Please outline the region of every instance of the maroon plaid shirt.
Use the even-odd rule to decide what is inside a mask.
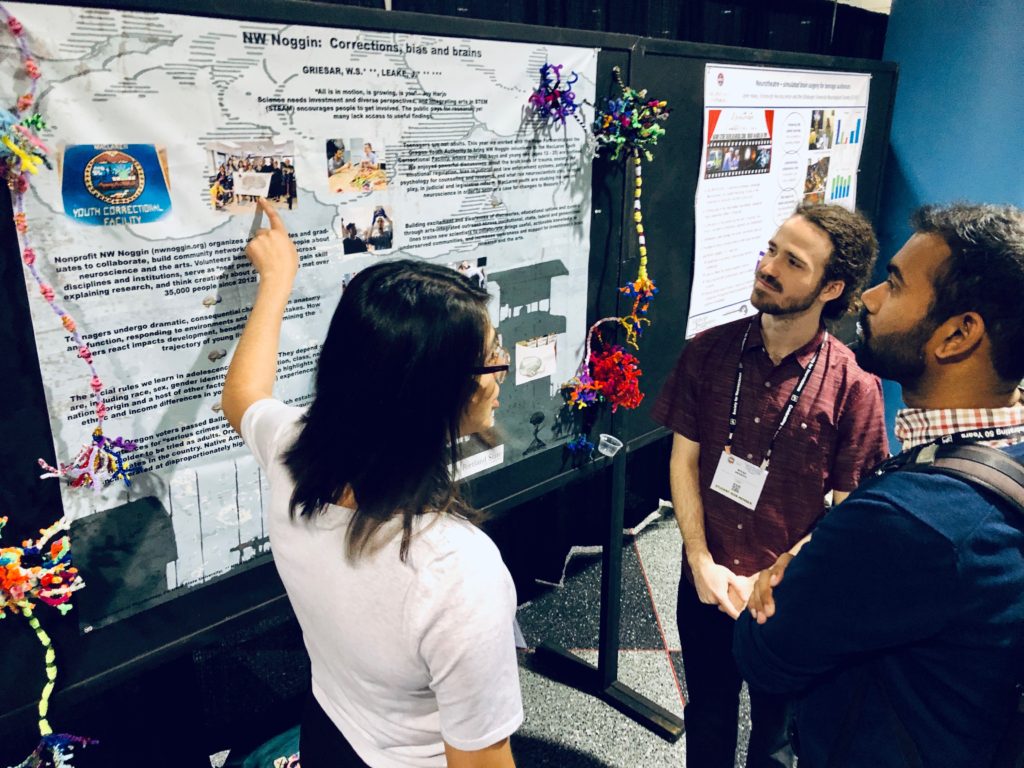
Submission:
[[[824,497],[829,490],[852,492],[866,472],[889,455],[880,380],[859,368],[850,349],[829,334],[797,406],[775,442],[764,488],[755,510],[750,510],[709,488],[728,434],[728,425],[742,338],[751,320],[746,318],[700,333],[684,349],[653,410],[653,419],[700,445],[699,472],[707,544],[713,559],[740,575],[750,575],[769,566],[810,531],[824,513]],[[763,460],[788,398],[825,335],[822,330],[807,344],[774,365],[763,346],[759,317],[755,319],[743,351],[744,371],[732,454],[759,465]],[[693,580],[684,558],[684,572]]]

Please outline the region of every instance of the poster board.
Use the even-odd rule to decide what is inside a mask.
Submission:
[[[492,321],[505,344],[516,345],[550,337],[548,368],[532,371],[532,357],[515,361],[533,374],[505,386],[497,430],[466,442],[455,473],[464,479],[512,463],[547,443],[529,421],[552,424],[562,402],[556,387],[573,374],[585,335],[589,248],[591,167],[579,129],[552,140],[524,109],[542,63],[556,60],[578,76],[574,86],[579,100],[594,103],[597,49],[278,23],[239,22],[171,14],[15,4],[10,8],[27,29],[29,44],[46,65],[37,103],[51,126],[40,136],[54,151],[57,171],[36,178],[25,206],[41,275],[62,297],[105,382],[106,432],[131,438],[142,470],[128,484],[112,483],[97,494],[62,483],[62,507],[75,526],[75,544],[84,565],[97,561],[99,549],[132,548],[135,573],[110,583],[111,593],[101,603],[95,582],[83,604],[83,631],[91,631],[269,557],[266,478],[221,414],[219,391],[255,294],[257,276],[242,254],[262,197],[272,202],[292,232],[302,262],[282,328],[275,397],[295,406],[309,403],[319,349],[344,286],[359,270],[384,258],[409,258],[446,265],[490,290]],[[76,346],[27,278],[37,350],[57,456],[72,456],[93,421],[93,409]],[[120,535],[142,514],[152,522],[132,540]],[[401,437],[395,436],[395,463],[401,463]],[[374,375],[352,360],[353,375]],[[188,120],[176,119],[187,102]]]
[[[692,269],[693,195],[700,159],[702,73],[706,62],[719,61],[874,72],[869,110],[879,118],[865,135],[858,204],[870,213],[877,209],[896,67],[879,63],[638,39],[634,37],[488,23],[297,2],[205,3],[183,0],[173,5],[181,13],[235,20],[239,26],[249,21],[487,40],[523,40],[535,45],[561,45],[599,49],[594,92],[602,98],[615,92],[610,68],[620,65],[626,80],[670,101],[674,109],[666,137],[655,150],[655,161],[645,165],[645,219],[648,223],[652,273],[662,292],[651,308],[652,323],[642,341],[643,387],[648,396],[637,412],[620,412],[599,427],[627,438],[632,448],[665,436],[649,419],[648,411],[683,342]],[[288,610],[271,563],[256,564],[83,635],[74,620],[43,621],[61,652],[61,671],[54,707],[86,698],[91,692],[213,639],[226,628],[246,624],[265,614]],[[9,423],[18,440],[2,447],[6,467],[53,453],[44,387],[39,371],[22,266],[7,247],[1,260],[0,345],[12,366]],[[623,312],[617,287],[636,272],[636,245],[627,222],[626,178],[620,165],[599,161],[593,165],[590,192],[590,249],[585,299],[587,320]],[[472,498],[479,506],[503,512],[528,499],[582,477],[595,478],[597,471],[574,472],[565,462],[561,442],[544,430],[545,447],[469,480]],[[51,520],[61,504],[55,483],[38,482],[32,469],[10,474],[0,493],[6,508],[32,510],[6,530],[13,538]],[[10,688],[24,695],[10,698],[0,716],[0,733],[23,733],[18,728],[32,722],[39,670],[20,664]],[[81,5],[167,12],[171,5],[141,0],[129,4],[85,0]],[[13,633],[4,639],[13,659],[34,653],[33,638]],[[7,199],[0,194],[0,237],[6,245],[16,242]],[[533,426],[520,437],[523,452],[532,445]],[[344,146],[350,158],[363,149]],[[145,520],[144,511],[124,519]],[[125,532],[125,539],[141,532]],[[79,596],[88,600],[89,588]]]
[[[644,165],[644,217],[652,276],[661,291],[650,307],[651,326],[645,331],[640,358],[644,369],[642,384],[646,397],[637,410],[618,414],[617,434],[625,435],[631,446],[645,445],[668,434],[650,418],[650,412],[662,386],[672,370],[689,334],[690,296],[694,280],[696,218],[694,204],[706,143],[704,83],[707,67],[717,65],[869,74],[871,78],[867,106],[868,120],[862,124],[855,204],[870,220],[877,222],[898,71],[894,63],[866,60],[646,39],[639,44],[630,72],[630,81],[643,84],[652,95],[667,99],[674,110],[667,125],[667,134],[654,150],[654,161]],[[638,259],[636,245],[628,239],[623,244],[623,270],[628,274]],[[833,328],[842,341],[852,339],[852,327]]]
[[[704,68],[704,139],[701,170],[697,178],[694,271],[686,329],[686,337],[757,312],[750,301],[751,277],[773,234],[799,204],[827,203],[854,209],[863,137],[867,130],[870,74],[787,68],[756,67],[709,63]]]
[[[225,624],[268,610],[287,610],[267,549],[258,499],[266,487],[216,409],[217,393],[255,285],[241,250],[253,222],[252,193],[269,193],[297,239],[304,266],[286,320],[277,395],[297,404],[307,400],[316,347],[347,277],[380,256],[407,256],[467,269],[492,292],[491,315],[506,347],[546,339],[542,370],[525,363],[519,384],[505,384],[501,429],[466,452],[474,502],[489,506],[566,475],[561,436],[550,433],[561,401],[554,388],[576,368],[588,317],[601,311],[599,293],[615,302],[615,272],[594,291],[589,247],[591,167],[582,157],[582,129],[547,131],[531,124],[525,106],[542,64],[554,57],[581,74],[576,88],[589,101],[609,85],[611,65],[626,64],[623,37],[552,32],[512,43],[475,24],[300,3],[218,4],[215,20],[193,3],[182,4],[193,16],[148,10],[155,4],[91,4],[70,10],[14,3],[46,75],[81,87],[40,93],[41,112],[54,102],[47,139],[58,152],[57,168],[29,192],[29,221],[40,263],[99,352],[95,358],[109,388],[107,433],[149,434],[139,451],[154,469],[132,480],[132,487],[82,495],[36,479],[34,456],[67,458],[90,427],[87,386],[64,334],[23,273],[16,248],[5,250],[8,344],[23,405],[16,417],[27,439],[6,446],[5,460],[29,466],[4,492],[14,506],[33,509],[5,531],[13,536],[69,511],[78,565],[91,576],[70,617],[49,627],[61,650],[60,698],[72,700],[140,665],[150,665],[216,634]],[[600,262],[617,256],[618,209],[612,204],[594,219]],[[36,670],[25,667],[24,700],[10,700],[0,720],[31,711]],[[380,106],[402,83],[409,97],[399,119]],[[344,231],[354,221],[367,249],[346,252]],[[372,242],[379,207],[385,210],[391,242]],[[359,117],[336,117],[339,99],[354,99]],[[273,179],[278,168],[295,174],[294,188]],[[7,214],[2,232],[6,243],[16,242]],[[177,125],[185,102],[195,113]],[[318,63],[310,52],[320,50],[332,59]],[[598,76],[598,50],[609,61]]]

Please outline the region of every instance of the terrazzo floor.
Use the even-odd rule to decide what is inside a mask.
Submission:
[[[517,764],[525,768],[555,766],[562,768],[656,768],[685,765],[686,734],[673,745],[597,699],[547,678],[534,670],[533,650],[544,640],[560,644],[594,665],[597,661],[601,557],[599,550],[575,554],[567,564],[563,581],[518,610],[518,620],[528,649],[521,654],[521,682],[525,715],[524,723],[512,741]],[[671,509],[662,509],[624,539],[618,680],[675,714],[684,716],[686,691],[675,611],[681,552],[679,532]],[[744,766],[749,730],[749,706],[744,689],[739,716],[740,734],[735,766]]]

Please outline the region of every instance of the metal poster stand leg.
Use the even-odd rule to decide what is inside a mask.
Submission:
[[[538,670],[563,683],[600,699],[668,741],[675,742],[683,734],[684,724],[680,718],[617,680],[621,599],[622,545],[626,479],[626,457],[629,446],[624,446],[612,459],[612,495],[602,561],[600,629],[598,666],[594,666],[559,645],[545,641],[536,649],[535,660]]]

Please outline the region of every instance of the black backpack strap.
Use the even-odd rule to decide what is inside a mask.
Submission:
[[[903,465],[903,469],[940,473],[952,476],[970,484],[981,487],[999,497],[1017,509],[1024,516],[1024,465],[1001,450],[988,446],[976,444],[961,444],[940,446],[929,445],[917,452],[913,460]]]

